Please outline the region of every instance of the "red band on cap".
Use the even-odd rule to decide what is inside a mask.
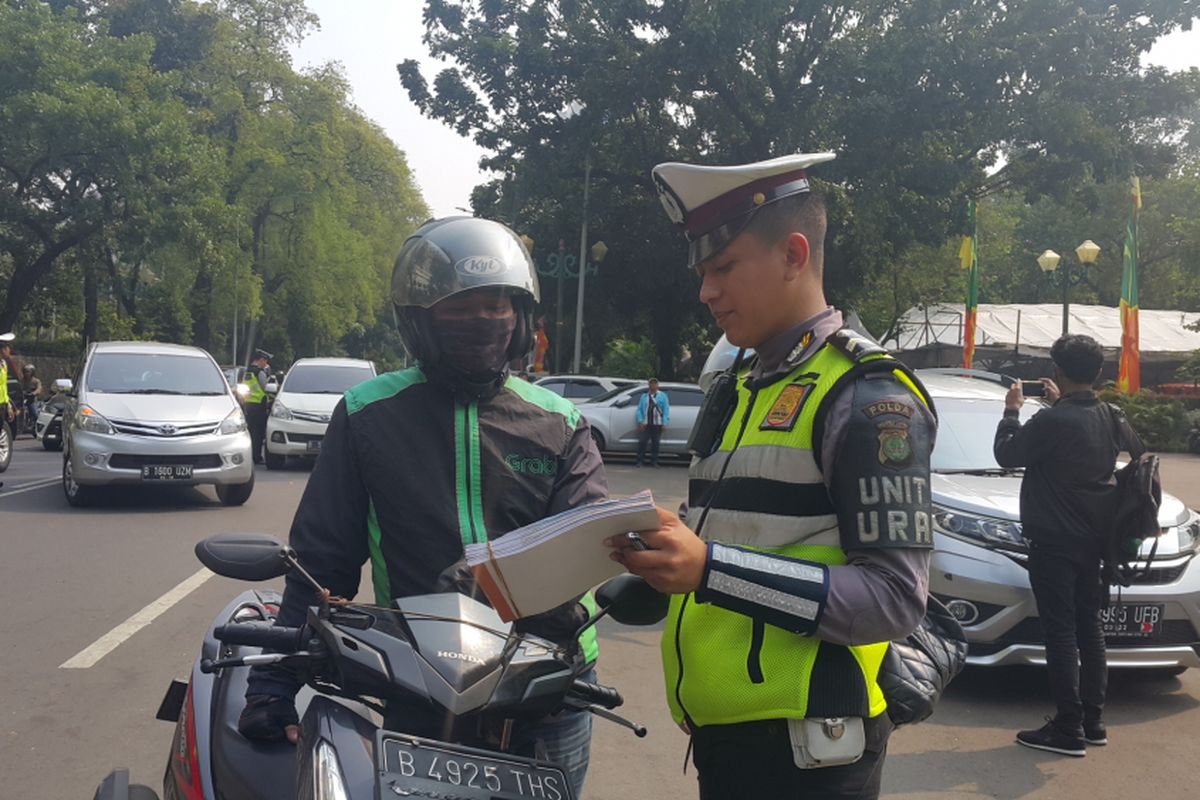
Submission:
[[[686,214],[685,226],[688,237],[693,239],[726,222],[730,215],[739,216],[754,207],[753,200],[754,196],[761,193],[768,199],[775,199],[772,192],[780,186],[806,178],[804,169],[770,176],[741,186],[709,201]]]

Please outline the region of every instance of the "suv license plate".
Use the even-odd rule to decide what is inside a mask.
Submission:
[[[1112,605],[1099,611],[1103,634],[1107,637],[1138,638],[1156,638],[1159,634],[1163,617],[1163,604],[1150,604],[1132,605]]]
[[[193,465],[187,464],[155,464],[155,465],[142,465],[142,479],[148,481],[160,481],[191,480],[193,476]]]
[[[520,800],[524,798],[538,798],[542,800],[573,800],[573,792],[564,770],[551,764],[411,737],[388,733],[382,735],[383,760],[379,788],[382,796],[404,795],[489,800]]]
[[[319,453],[321,449],[322,440],[311,440],[306,443],[306,452],[313,453]]]

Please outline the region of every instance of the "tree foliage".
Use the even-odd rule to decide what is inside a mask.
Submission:
[[[424,21],[429,52],[451,63],[430,81],[410,59],[397,67],[407,94],[426,114],[468,134],[492,154],[484,163],[505,176],[476,190],[474,206],[552,242],[578,226],[582,166],[589,155],[594,169],[589,223],[611,248],[601,273],[598,301],[588,307],[586,347],[598,358],[615,325],[652,337],[668,370],[687,325],[706,316],[695,302],[695,283],[681,268],[682,244],[658,209],[648,179],[651,166],[666,159],[735,164],[798,151],[835,150],[839,158],[816,171],[833,216],[825,255],[827,291],[838,304],[877,307],[876,329],[895,316],[879,298],[880,286],[924,286],[923,266],[962,230],[964,198],[1005,193],[1006,201],[1094,208],[1101,188],[1130,174],[1165,176],[1191,129],[1198,76],[1141,67],[1140,58],[1166,31],[1191,25],[1196,3],[1183,0],[1133,4],[1082,0],[1069,3],[999,4],[985,0],[856,0],[834,3],[811,0],[712,0],[662,3],[651,0],[426,0]]]
[[[344,350],[342,337],[371,328],[385,301],[387,276],[402,239],[428,214],[401,152],[350,103],[347,83],[336,63],[297,73],[286,50],[318,22],[301,0],[81,0],[51,4],[2,0],[0,9],[0,235],[0,329],[72,324],[87,338],[125,336],[196,343],[224,356],[237,325],[240,351],[258,343],[287,357]]]

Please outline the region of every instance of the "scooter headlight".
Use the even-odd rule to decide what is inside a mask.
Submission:
[[[349,796],[337,757],[336,751],[328,741],[321,739],[317,746],[314,761],[314,788],[316,800],[349,800]]]

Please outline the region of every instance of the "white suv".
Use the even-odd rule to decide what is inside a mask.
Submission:
[[[107,342],[92,344],[63,415],[63,489],[70,506],[88,505],[103,485],[213,484],[224,505],[242,505],[250,496],[254,483],[250,441],[244,416],[219,367],[209,354],[195,347],[145,342]]]
[[[375,366],[369,361],[339,358],[311,358],[297,360],[288,372],[275,398],[267,425],[265,462],[268,469],[281,469],[289,456],[315,458],[319,453],[333,410],[346,391],[376,375]]]

